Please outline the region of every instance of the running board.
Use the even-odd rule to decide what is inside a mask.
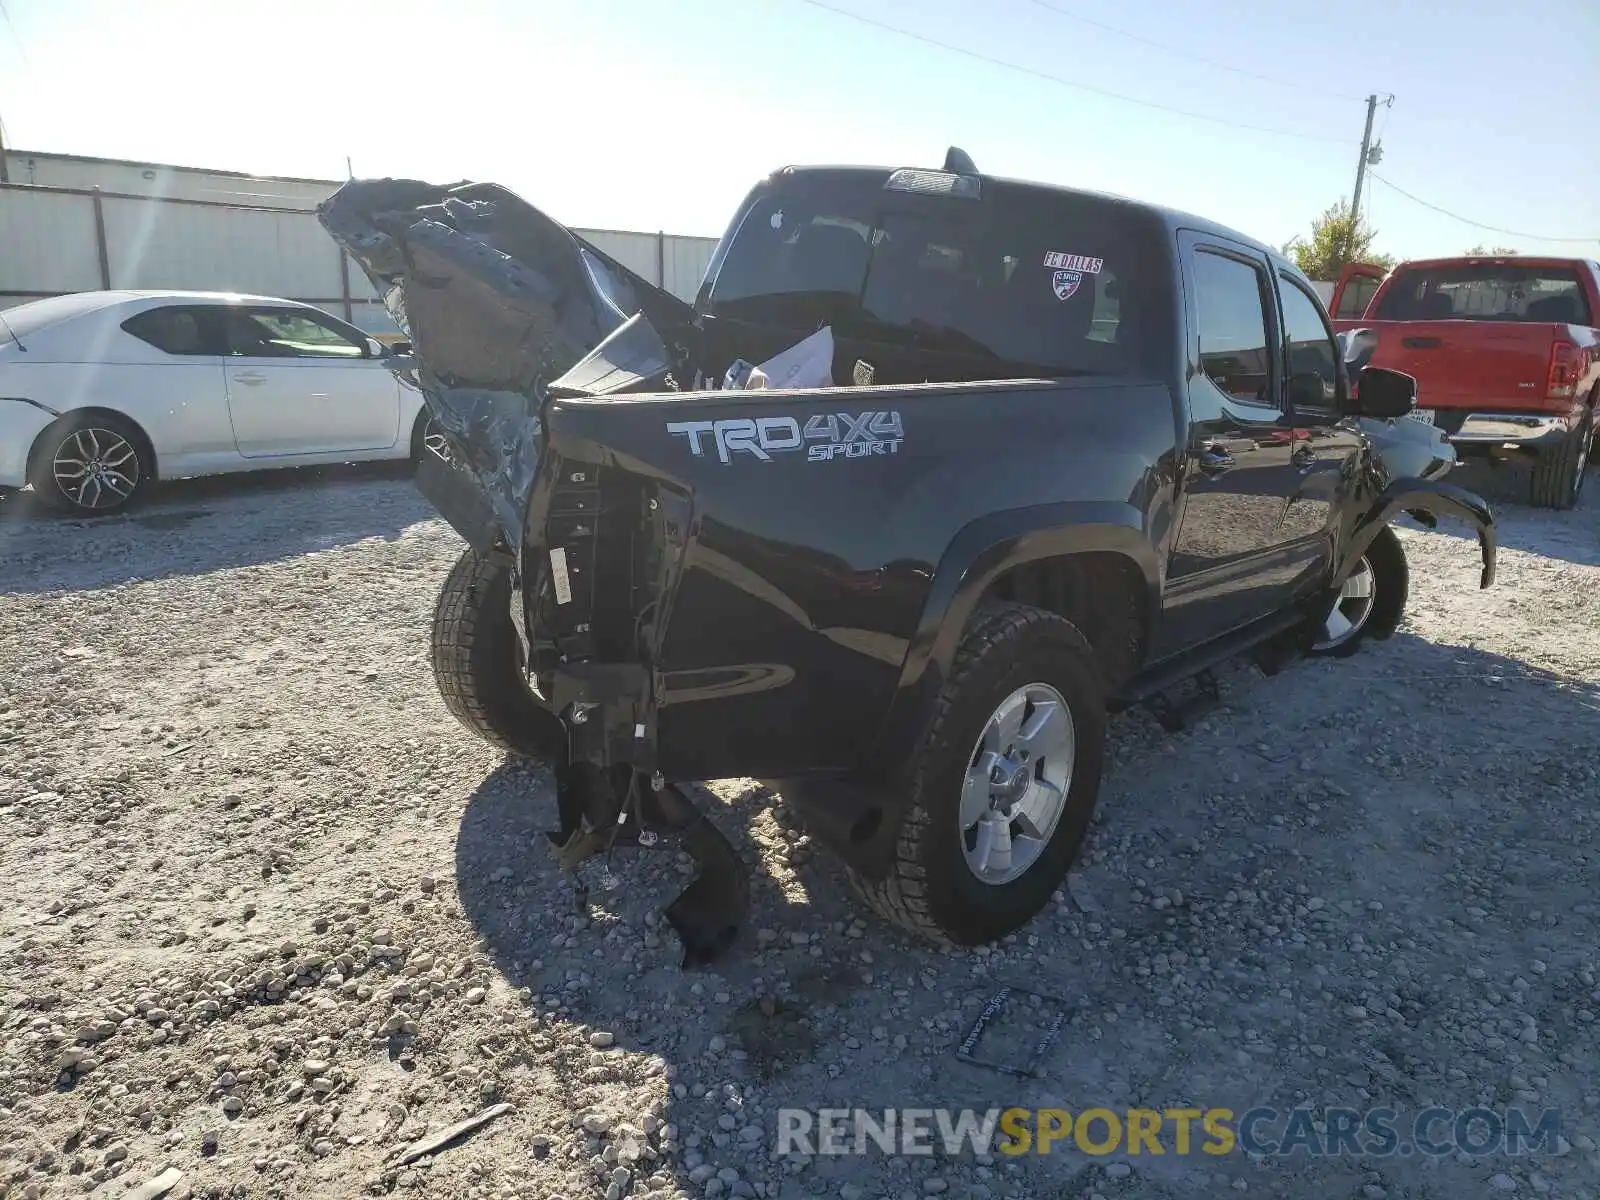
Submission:
[[[1267,642],[1302,628],[1307,617],[1297,606],[1273,614],[1193,649],[1167,659],[1136,676],[1108,700],[1108,711],[1118,712],[1149,700],[1196,676]]]

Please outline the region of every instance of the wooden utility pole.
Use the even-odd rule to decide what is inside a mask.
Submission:
[[[1367,113],[1354,190],[1351,215],[1353,227],[1358,225],[1363,186],[1371,148],[1371,139],[1374,119],[1378,98],[1375,93],[1367,97]]]

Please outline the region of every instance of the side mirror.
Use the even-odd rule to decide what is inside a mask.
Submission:
[[[1404,417],[1415,409],[1418,392],[1417,382],[1414,377],[1394,370],[1369,366],[1361,370],[1356,382],[1356,395],[1352,406],[1358,415],[1381,420]]]
[[[411,355],[413,351],[412,343],[408,341],[397,341],[388,348],[388,352],[391,356],[402,357]]]

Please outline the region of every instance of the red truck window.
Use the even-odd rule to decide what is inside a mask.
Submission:
[[[1591,314],[1575,268],[1487,263],[1400,268],[1395,274],[1373,317],[1382,320],[1419,321],[1458,319],[1507,322],[1591,324]]]
[[[1338,311],[1332,314],[1334,319],[1343,320],[1357,319],[1361,318],[1382,280],[1369,276],[1353,276],[1347,281],[1339,299]]]

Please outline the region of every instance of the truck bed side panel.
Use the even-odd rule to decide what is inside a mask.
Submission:
[[[673,778],[767,776],[858,767],[879,734],[931,604],[948,605],[954,586],[934,576],[959,533],[980,517],[1049,505],[1064,513],[1076,500],[1118,510],[1116,525],[1148,541],[1151,513],[1161,508],[1175,450],[1173,400],[1161,384],[1087,380],[788,392],[734,392],[554,402],[549,410],[550,447],[565,462],[606,458],[629,471],[657,477],[690,495],[693,514],[680,581],[662,646],[659,739],[662,768]],[[1071,547],[1070,529],[1053,544]]]

